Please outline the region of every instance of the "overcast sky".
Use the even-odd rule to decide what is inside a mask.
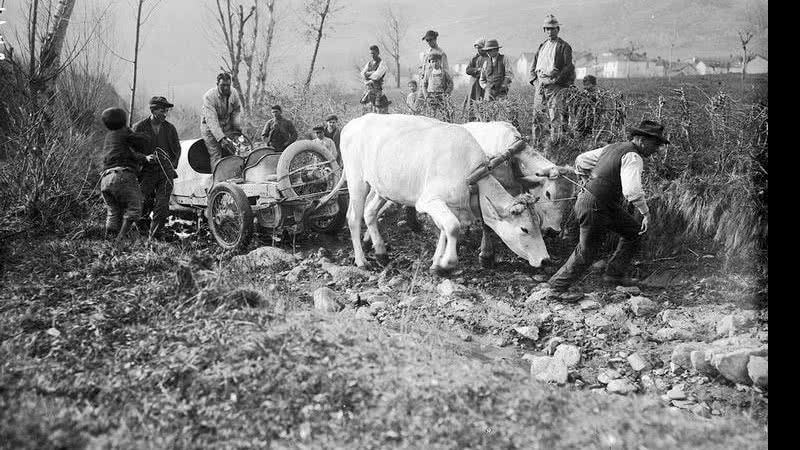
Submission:
[[[544,16],[552,12],[562,23],[561,35],[578,51],[600,52],[613,47],[623,47],[632,42],[650,55],[666,57],[672,45],[675,59],[695,55],[725,55],[739,51],[734,14],[727,14],[732,7],[758,0],[391,0],[394,7],[405,19],[407,30],[403,43],[402,74],[415,65],[419,54],[426,47],[420,38],[428,28],[440,32],[439,42],[448,54],[450,63],[454,64],[472,55],[472,43],[477,37],[496,38],[503,47],[501,52],[514,57],[525,51],[532,51],[545,38],[540,27]],[[145,95],[167,95],[179,102],[198,102],[203,92],[213,85],[221,64],[221,51],[214,16],[215,0],[145,0],[145,11],[155,8],[143,28],[140,56],[139,87]],[[333,0],[343,8],[333,15],[330,29],[321,45],[314,77],[315,82],[334,81],[344,86],[357,87],[357,66],[363,65],[383,23],[383,11],[390,0]],[[127,96],[131,81],[131,65],[121,58],[132,59],[136,15],[136,0],[78,0],[70,30],[93,29],[92,19],[102,15],[99,37],[93,41],[111,54],[114,84],[123,97]],[[278,31],[275,38],[271,63],[272,80],[304,82],[314,46],[300,32],[303,0],[277,0]],[[25,23],[21,8],[28,0],[5,0],[7,25],[1,31],[13,43],[15,34],[12,29]],[[233,0],[247,5],[253,0]],[[764,37],[762,52],[767,52]]]

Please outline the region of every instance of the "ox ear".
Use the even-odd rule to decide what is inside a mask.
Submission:
[[[480,199],[481,199],[480,203],[481,211],[484,221],[491,222],[496,222],[502,220],[502,216],[501,212],[494,203],[489,197],[485,195],[481,195]]]

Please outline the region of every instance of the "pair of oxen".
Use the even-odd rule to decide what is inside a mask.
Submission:
[[[346,178],[350,199],[347,216],[357,266],[364,267],[367,263],[361,240],[361,221],[363,217],[375,254],[378,259],[386,259],[386,245],[378,230],[378,216],[388,201],[415,207],[418,212],[429,214],[441,232],[430,269],[436,272],[446,272],[455,268],[458,262],[456,248],[461,226],[480,218],[485,226],[479,259],[485,267],[495,260],[490,229],[516,254],[538,269],[549,257],[541,232],[559,232],[573,193],[572,167],[557,166],[531,147],[511,124],[503,122],[452,124],[420,116],[367,114],[347,123],[341,133],[341,151],[345,174],[333,191],[339,190]]]

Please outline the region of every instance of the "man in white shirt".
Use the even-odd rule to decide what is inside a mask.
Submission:
[[[373,44],[370,48],[371,59],[360,72],[366,87],[365,93],[361,100],[361,104],[364,105],[364,112],[377,112],[383,114],[388,113],[388,108],[389,102],[382,90],[383,80],[388,70],[387,66],[381,58],[379,54],[379,48]]]
[[[338,163],[340,160],[339,153],[333,140],[329,138],[324,135],[325,131],[325,127],[321,125],[316,125],[318,126],[313,127],[314,137],[312,141],[319,144],[328,150],[334,157]]]
[[[217,86],[207,91],[203,96],[201,122],[201,136],[204,140],[209,153],[210,165],[212,170],[222,157],[235,154],[236,147],[230,136],[241,134],[240,116],[242,109],[241,102],[238,91],[231,87],[232,77],[227,73],[220,73],[217,77]]]
[[[572,50],[570,45],[558,36],[560,29],[560,23],[552,14],[545,17],[543,29],[548,38],[541,44],[534,55],[530,71],[530,79],[529,83],[535,87],[535,95],[533,103],[533,117],[532,132],[533,142],[540,145],[544,144],[543,136],[550,134],[551,139],[559,136],[564,125],[563,117],[565,110],[562,90],[571,86],[575,79],[575,70],[572,58]]]
[[[624,277],[625,270],[638,249],[641,235],[647,231],[651,217],[642,188],[641,174],[643,170],[643,158],[655,154],[661,146],[670,143],[663,135],[664,127],[656,121],[644,120],[636,127],[629,127],[630,141],[610,144],[604,147],[580,154],[575,160],[576,172],[583,180],[589,178],[578,196],[574,209],[580,228],[579,243],[565,264],[549,280],[549,286],[558,291],[566,291],[574,280],[580,276],[593,261],[606,231],[610,230],[620,235],[618,247],[609,261],[603,278],[605,282],[624,285],[635,283],[631,279]],[[644,218],[640,224],[621,206],[622,197],[635,206]]]

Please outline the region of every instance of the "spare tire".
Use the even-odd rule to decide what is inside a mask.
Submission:
[[[314,194],[324,194],[331,191],[338,181],[341,174],[341,169],[337,163],[334,155],[321,145],[309,140],[299,140],[288,146],[281,154],[276,168],[276,172],[279,190],[285,198],[291,198]]]

